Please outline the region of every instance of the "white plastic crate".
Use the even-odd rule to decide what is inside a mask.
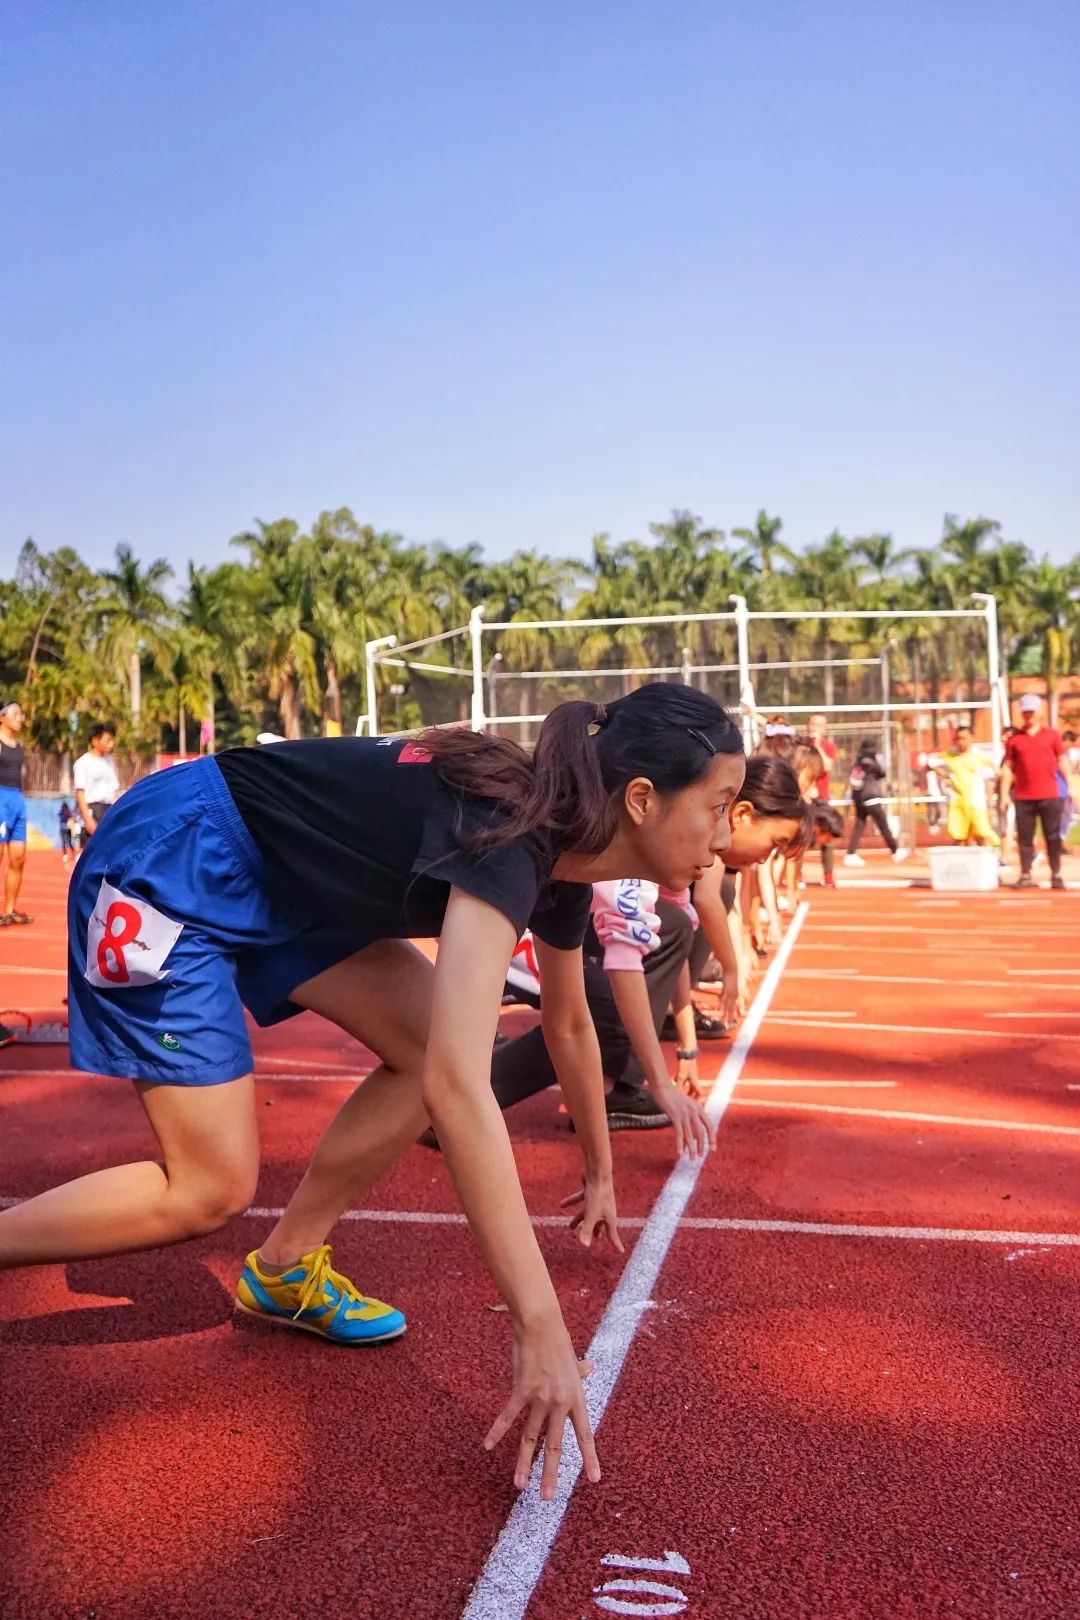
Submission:
[[[995,848],[976,846],[943,846],[929,849],[929,858],[932,889],[950,891],[987,891],[997,889],[999,882],[999,854]]]

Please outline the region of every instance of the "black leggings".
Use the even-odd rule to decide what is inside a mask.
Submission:
[[[854,806],[855,818],[850,837],[848,851],[849,855],[857,853],[867,819],[874,823],[891,852],[895,853],[898,847],[897,842],[888,824],[884,808],[880,802],[862,803],[856,799]]]
[[[1061,827],[1064,801],[1059,798],[1038,800],[1015,799],[1016,825],[1022,874],[1029,874],[1033,864],[1036,821],[1041,822],[1052,877],[1060,875],[1062,852]]]
[[[604,1076],[616,1083],[639,1085],[643,1076],[618,1012],[608,975],[599,961],[585,959],[585,991],[599,1041]],[[558,1081],[539,1025],[526,1034],[495,1050],[492,1063],[492,1086],[501,1109],[505,1110]],[[655,1030],[659,1033],[683,963],[687,960],[693,936],[692,922],[682,908],[667,901],[658,901],[657,911],[661,919],[660,945],[645,957],[643,965]]]

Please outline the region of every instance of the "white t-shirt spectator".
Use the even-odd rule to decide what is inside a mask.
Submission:
[[[73,777],[75,790],[84,792],[87,805],[102,804],[112,805],[120,794],[118,774],[111,758],[87,751],[75,762]]]

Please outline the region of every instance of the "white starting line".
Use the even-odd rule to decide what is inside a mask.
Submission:
[[[542,1457],[536,1461],[528,1485],[516,1501],[463,1611],[462,1620],[522,1620],[567,1510],[583,1464],[574,1433],[567,1431],[554,1500],[543,1503],[539,1493]],[[684,1156],[677,1164],[659,1194],[586,1354],[596,1367],[586,1385],[586,1397],[591,1427],[598,1428],[651,1294],[705,1162],[704,1156],[692,1162]],[[709,1095],[705,1110],[715,1124],[724,1115],[809,909],[804,901],[796,910],[791,925],[765,977]]]

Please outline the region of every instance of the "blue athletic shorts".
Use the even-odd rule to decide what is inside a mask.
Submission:
[[[228,1082],[250,1071],[254,1062],[243,1006],[262,1024],[275,1022],[300,1010],[287,999],[297,986],[370,942],[355,934],[329,933],[298,924],[269,895],[264,863],[230,795],[215,761],[210,757],[161,771],[137,784],[112,807],[75,868],[69,890],[69,1011],[71,1060],[75,1067],[93,1072],[167,1084],[206,1085]]]
[[[0,787],[0,844],[26,841],[26,816],[25,797],[20,789]]]

